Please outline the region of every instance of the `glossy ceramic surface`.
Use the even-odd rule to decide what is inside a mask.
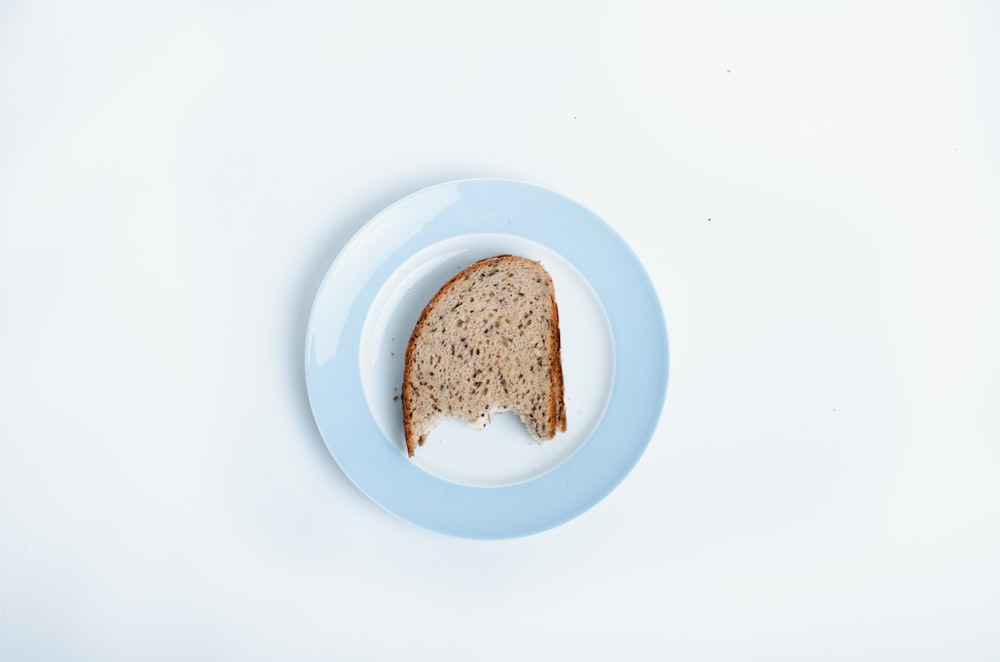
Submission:
[[[641,456],[655,428],[665,396],[668,362],[666,331],[658,299],[640,263],[619,236],[597,216],[563,196],[535,186],[507,180],[477,179],[441,184],[410,195],[377,215],[353,238],[335,260],[317,294],[307,331],[305,375],[312,409],[324,441],[347,476],[370,498],[397,516],[431,530],[464,537],[501,538],[531,534],[564,523],[595,505],[622,481]],[[398,398],[406,343],[417,317],[432,295],[449,277],[476,260],[506,252],[540,260],[553,277],[560,313],[568,422],[567,432],[544,444],[533,442],[514,414],[499,415],[482,431],[458,421],[442,422],[412,459],[406,456]]]

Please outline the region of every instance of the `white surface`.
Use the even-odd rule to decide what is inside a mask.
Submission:
[[[485,660],[531,659],[994,660],[1000,655],[1000,248],[999,9],[991,2],[938,3],[938,10],[901,3],[613,3],[391,3],[13,3],[0,8],[0,660],[332,659]],[[591,512],[553,531],[509,542],[473,542],[431,534],[383,513],[344,478],[320,441],[305,398],[301,357],[305,320],[320,279],[346,238],[382,207],[424,185],[467,176],[509,176],[558,190],[606,218],[642,258],[661,295],[671,341],[671,377],[663,419],[645,457],[621,486]]]
[[[443,419],[410,460],[426,472],[453,483],[481,487],[516,485],[546,474],[566,461],[590,439],[610,401],[615,371],[615,353],[611,325],[598,295],[582,273],[556,251],[531,240],[509,234],[474,233],[441,241],[415,254],[398,269],[376,296],[362,328],[359,352],[360,374],[367,405],[385,440],[405,455],[407,447],[399,403],[408,340],[425,306],[448,279],[475,261],[506,253],[539,261],[551,276],[556,293],[560,325],[576,332],[562,334],[561,355],[564,366],[566,415],[575,423],[557,435],[559,443],[537,443],[525,431],[525,426],[515,412],[501,412],[473,424],[457,419]],[[375,265],[386,256],[375,254],[367,259]]]

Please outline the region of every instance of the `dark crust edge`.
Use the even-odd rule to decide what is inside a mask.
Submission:
[[[564,386],[561,355],[561,337],[558,308],[555,296],[555,289],[551,279],[546,270],[542,268],[549,281],[551,296],[551,303],[549,315],[552,322],[550,329],[549,337],[551,360],[553,364],[550,391],[549,411],[551,424],[548,439],[554,438],[557,426],[564,433],[567,428],[567,420],[564,399]]]
[[[412,395],[409,384],[413,361],[411,360],[415,345],[421,334],[428,314],[442,296],[447,293],[456,281],[463,279],[465,275],[486,265],[519,260],[528,260],[538,265],[548,280],[551,297],[549,315],[552,322],[549,332],[550,351],[554,365],[552,372],[552,382],[550,386],[549,411],[550,428],[546,439],[554,438],[557,428],[565,433],[567,424],[564,400],[564,388],[561,355],[561,336],[559,326],[558,307],[556,303],[555,290],[551,277],[540,262],[509,254],[503,254],[479,260],[457,273],[444,284],[430,300],[421,312],[407,345],[404,362],[404,370],[401,396],[405,439],[408,456],[413,457],[417,445],[423,445],[427,435],[416,436],[410,414],[413,408]]]

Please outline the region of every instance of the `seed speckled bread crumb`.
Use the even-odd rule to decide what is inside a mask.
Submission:
[[[423,445],[430,431],[445,417],[461,418],[481,427],[487,424],[492,414],[505,411],[517,412],[532,437],[539,441],[552,440],[557,430],[566,431],[558,310],[552,279],[539,262],[512,255],[501,255],[476,262],[449,280],[428,303],[416,324],[407,347],[401,396],[407,449],[412,458],[417,445]]]

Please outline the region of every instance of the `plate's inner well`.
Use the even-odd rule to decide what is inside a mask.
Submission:
[[[363,389],[368,406],[385,439],[369,441],[392,444],[404,457],[406,453],[400,397],[406,346],[419,315],[435,293],[449,278],[479,259],[509,253],[540,261],[553,279],[560,319],[567,430],[541,445],[531,437],[515,413],[496,414],[483,430],[462,421],[446,419],[433,430],[411,460],[418,468],[449,482],[478,487],[501,487],[532,480],[556,468],[582,447],[597,427],[610,400],[615,367],[615,352],[610,322],[597,294],[579,271],[550,248],[521,237],[499,234],[475,234],[456,237],[428,246],[401,265],[386,282],[373,301],[362,330],[359,356]]]

